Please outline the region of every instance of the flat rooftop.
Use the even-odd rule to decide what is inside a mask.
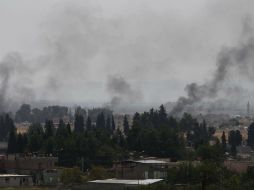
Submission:
[[[118,179],[106,179],[104,180],[99,180],[89,181],[89,183],[106,184],[116,184],[133,185],[147,185],[159,182],[163,180],[164,179],[152,179],[138,180],[134,180]]]
[[[3,177],[30,177],[30,175],[26,175],[12,174],[0,174],[0,178]]]
[[[160,160],[134,160],[133,162],[141,163],[146,164],[164,164],[168,163],[168,162]]]

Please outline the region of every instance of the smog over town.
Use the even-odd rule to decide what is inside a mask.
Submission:
[[[200,1],[184,3],[176,1],[163,1],[159,3],[151,1],[128,2],[123,0],[119,1],[111,0],[107,3],[103,1],[56,1],[29,2],[14,4],[8,1],[2,1],[1,19],[3,24],[1,39],[1,94],[0,98],[1,110],[5,111],[14,110],[22,103],[47,104],[54,104],[59,103],[71,105],[80,104],[84,105],[97,106],[109,105],[119,109],[128,105],[133,113],[137,107],[147,108],[170,102],[177,102],[171,113],[182,112],[186,107],[209,100],[223,99],[228,96],[228,90],[234,102],[238,102],[237,108],[244,106],[248,100],[252,102],[251,94],[253,89],[250,83],[252,79],[253,25],[251,2],[244,4],[233,1],[228,2],[214,1]],[[112,82],[117,79],[123,82]],[[121,90],[116,86],[121,85]]]
[[[34,186],[39,189],[46,187],[54,189],[134,189],[165,190],[200,189],[204,190],[221,189],[245,190],[254,188],[254,85],[254,0],[248,0],[106,0],[0,0],[0,7],[0,152],[0,187],[24,187],[32,190]]]

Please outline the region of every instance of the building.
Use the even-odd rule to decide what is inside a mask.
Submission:
[[[51,171],[55,169],[55,165],[58,159],[56,157],[36,156],[32,155],[28,156],[19,156],[9,155],[7,156],[1,156],[0,159],[0,171],[3,173],[16,173],[24,175],[31,175],[33,180],[34,185],[35,184],[42,184],[44,183],[44,179],[46,179],[51,176],[52,178],[51,182],[55,181],[57,179],[53,179],[53,173],[47,172],[45,171]],[[49,182],[50,180],[46,181]]]
[[[124,130],[124,118],[126,115],[130,128],[132,125],[132,116],[130,115],[118,114],[114,114],[114,120],[116,128],[116,130],[118,129],[123,132]]]
[[[32,124],[33,123],[27,122],[21,122],[19,123],[15,123],[16,129],[17,129],[17,133],[23,134],[27,133],[29,128]]]
[[[129,160],[118,162],[114,164],[113,168],[116,174],[116,178],[121,179],[165,179],[167,176],[167,170],[170,168],[177,167],[182,162],[173,162],[161,160],[146,159],[148,160]]]
[[[107,190],[122,190],[136,188],[140,186],[148,186],[157,184],[163,181],[163,179],[145,179],[141,180],[135,179],[136,180],[124,179],[106,179],[104,180],[99,180],[89,181],[84,188],[84,189],[91,190],[102,190],[100,189]]]
[[[49,186],[53,186],[58,184],[60,180],[59,178],[60,174],[59,175],[59,170],[55,169],[46,169],[48,170],[43,170],[43,174],[42,176],[43,178],[42,182],[43,180],[43,185]]]
[[[252,161],[245,161],[231,160],[228,160],[224,161],[224,166],[231,171],[239,173],[243,173],[247,172],[248,168],[253,167],[254,167],[254,162]]]
[[[27,186],[32,186],[33,184],[32,180],[32,176],[28,175],[9,174],[0,174],[0,187],[12,187],[16,186],[14,187]]]

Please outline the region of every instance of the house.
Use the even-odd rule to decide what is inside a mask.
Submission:
[[[0,171],[6,173],[16,173],[24,175],[31,175],[34,183],[37,184],[43,184],[44,182],[45,175],[48,175],[47,170],[51,170],[55,169],[55,165],[57,161],[57,158],[55,157],[28,155],[30,156],[23,156],[7,155],[9,156],[4,156],[0,157]]]
[[[136,188],[140,186],[149,186],[157,184],[163,181],[163,179],[145,179],[141,180],[135,179],[136,180],[124,179],[106,179],[104,180],[99,180],[89,181],[84,188],[84,189],[91,190],[102,190],[100,189],[107,190],[122,190]]]
[[[43,179],[43,185],[49,186],[53,186],[58,184],[60,180],[59,178],[60,174],[59,175],[59,170],[55,169],[46,169],[48,170],[43,170],[43,175],[42,173]]]
[[[33,184],[32,180],[32,176],[28,175],[9,174],[0,174],[0,187],[11,187],[9,186],[13,187],[16,186],[14,187],[27,186],[32,186]]]
[[[129,160],[118,162],[114,164],[113,168],[116,174],[116,178],[121,179],[165,179],[167,176],[167,172],[168,168],[178,167],[177,166],[182,162],[172,162],[163,160],[147,159],[145,160]]]
[[[254,162],[252,161],[246,161],[230,160],[226,160],[225,162],[224,160],[224,165],[228,170],[239,173],[243,173],[247,172],[248,168],[249,168],[254,166]]]
[[[126,116],[130,127],[131,125],[132,127],[132,116],[130,115],[118,114],[114,114],[114,120],[116,128],[117,129],[118,129],[123,132],[124,130],[124,117]]]

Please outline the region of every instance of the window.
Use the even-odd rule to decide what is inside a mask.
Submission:
[[[148,171],[145,171],[145,179],[148,179],[149,178],[148,173],[149,175]]]
[[[11,178],[6,177],[5,180],[6,183],[9,183],[10,179]]]

